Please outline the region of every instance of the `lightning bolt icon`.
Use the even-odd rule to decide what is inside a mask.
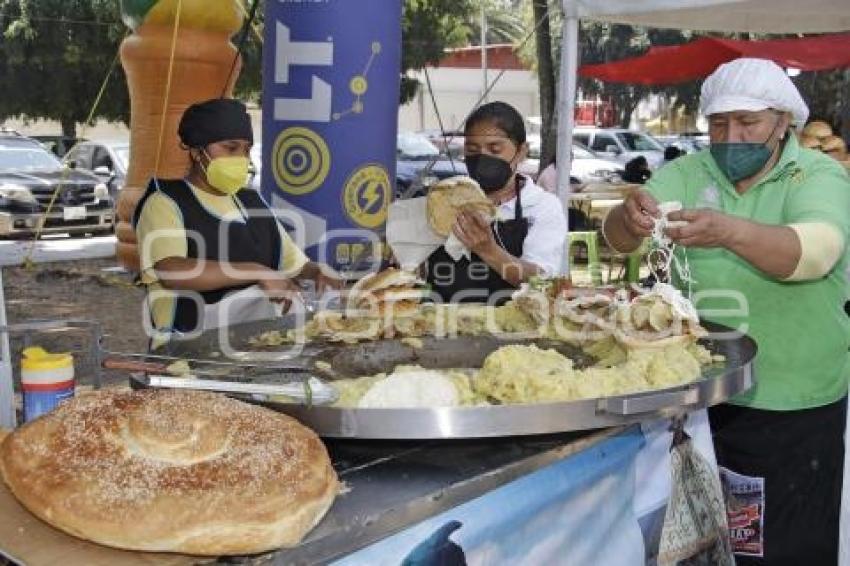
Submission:
[[[380,200],[381,196],[378,191],[378,184],[373,182],[368,182],[363,193],[363,197],[366,199],[366,204],[363,208],[364,211],[370,211],[375,203],[376,203]]]

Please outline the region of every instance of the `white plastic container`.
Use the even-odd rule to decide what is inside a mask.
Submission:
[[[50,353],[39,347],[24,348],[21,364],[22,386],[24,406],[24,420],[29,421],[51,410],[64,400],[74,396],[74,370],[73,357],[68,353]]]

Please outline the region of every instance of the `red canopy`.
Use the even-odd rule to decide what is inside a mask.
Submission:
[[[706,77],[722,63],[741,57],[769,59],[784,67],[791,67],[806,71],[814,71],[850,67],[850,33],[842,33],[799,38],[757,41],[736,40],[708,37],[685,44],[672,46],[653,47],[645,54],[641,56],[603,64],[585,65],[579,68],[579,75],[607,81],[651,85],[673,84]]]

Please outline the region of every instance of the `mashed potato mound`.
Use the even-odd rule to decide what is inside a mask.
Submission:
[[[542,403],[602,398],[679,386],[701,377],[701,366],[719,360],[701,345],[693,344],[684,347],[680,344],[661,348],[623,350],[613,339],[593,345],[589,351],[602,359],[592,367],[576,369],[569,358],[552,349],[542,349],[534,345],[509,345],[501,347],[490,354],[479,371],[443,370],[428,370],[418,366],[398,366],[392,375],[383,374],[333,382],[341,395],[335,407],[413,407],[464,406],[488,404]]]
[[[473,405],[482,403],[481,397],[473,391],[470,376],[463,372],[455,370],[430,370],[417,366],[400,365],[390,374],[381,374],[353,379],[335,380],[334,385],[340,393],[340,397],[334,406],[339,407],[384,408],[404,408]]]
[[[419,408],[457,406],[460,401],[458,393],[452,381],[441,372],[430,370],[416,370],[418,371],[395,372],[382,379],[375,382],[365,393],[358,403],[359,408]]]
[[[574,372],[572,360],[551,349],[541,349],[533,345],[509,345],[500,348],[487,356],[481,370],[473,380],[473,386],[476,391],[489,398],[500,403],[558,401],[574,398],[573,381]]]
[[[553,350],[542,350],[534,346],[513,345],[501,348],[488,356],[481,371],[473,381],[473,386],[476,391],[500,403],[525,403],[565,401],[606,397],[676,386],[693,381],[701,375],[700,361],[691,349],[674,346],[662,349],[626,351],[624,362],[609,367],[599,366],[575,370],[570,359]]]

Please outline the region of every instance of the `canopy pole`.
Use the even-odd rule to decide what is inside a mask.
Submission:
[[[0,328],[4,329],[0,333],[0,427],[8,429],[14,429],[16,425],[16,416],[12,366],[5,298],[3,283],[2,270],[0,270]]]
[[[564,19],[561,48],[560,72],[558,94],[558,115],[556,156],[557,194],[564,210],[564,214],[568,219],[569,199],[571,192],[570,180],[572,139],[575,119],[575,107],[578,66],[578,42],[579,24],[577,7],[574,0],[563,0]],[[568,251],[564,256],[563,274],[568,275],[570,271]]]
[[[489,90],[488,67],[487,44],[487,37],[488,29],[486,15],[486,7],[484,1],[482,0],[480,10],[480,23],[481,31],[480,35],[481,49],[481,64],[483,85],[482,88],[482,102],[487,103],[489,98],[488,95]]]

